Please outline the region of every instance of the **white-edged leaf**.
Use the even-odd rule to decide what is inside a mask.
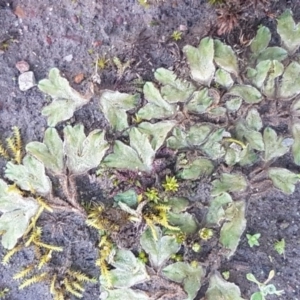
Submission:
[[[208,88],[204,88],[199,91],[194,92],[191,99],[188,103],[185,104],[185,107],[189,112],[199,114],[205,113],[207,109],[213,103],[213,99],[210,95],[209,97],[209,90]]]
[[[251,79],[252,84],[253,84],[258,88],[260,89],[263,85],[263,84],[267,77],[271,66],[272,65],[271,60],[266,60],[262,61],[257,64],[255,69],[250,68],[248,69],[247,70],[247,76],[250,81]]]
[[[238,76],[239,71],[237,58],[235,53],[230,46],[227,45],[218,40],[214,40],[214,59],[217,65],[226,71],[235,75],[236,76]]]
[[[270,29],[264,26],[261,26],[257,32],[256,36],[255,37],[251,43],[250,48],[252,52],[256,55],[257,55],[262,51],[267,48],[271,39],[271,34]]]
[[[225,248],[229,250],[226,254],[226,257],[229,258],[233,255],[236,250],[240,240],[240,238],[244,231],[246,227],[245,208],[245,201],[233,201],[225,211],[225,219],[227,220],[223,225],[220,232],[220,242]]]
[[[103,162],[105,166],[120,169],[125,169],[135,171],[151,172],[152,168],[152,164],[155,156],[155,152],[153,149],[149,140],[149,136],[141,132],[136,128],[132,128],[129,133],[130,142],[130,146],[127,145],[120,141],[116,141],[113,149],[113,153],[106,156]]]
[[[135,108],[136,108],[139,102],[139,94],[132,95],[125,93],[121,93],[117,91],[103,90],[100,94],[99,104],[102,111],[105,117],[110,124],[114,130],[121,131],[125,129],[129,126],[128,123],[128,117],[126,112]]]
[[[300,165],[300,124],[298,123],[296,123],[292,125],[292,132],[294,140],[294,142],[292,146],[292,152],[295,164],[298,165]]]
[[[203,146],[201,146],[202,151],[204,151],[206,155],[207,155],[212,159],[214,160],[220,158],[225,155],[226,152],[221,142],[223,138],[224,128],[219,128],[214,131],[215,132],[210,133],[207,139],[207,140]]]
[[[229,194],[225,192],[213,198],[210,202],[210,204],[208,212],[206,216],[206,219],[209,224],[216,224],[220,225],[220,221],[224,219],[225,217],[225,211],[223,207],[224,207],[233,201]]]
[[[168,134],[173,128],[176,124],[176,121],[170,121],[164,121],[158,122],[153,124],[148,122],[143,122],[138,125],[138,129],[143,133],[147,134],[151,138],[151,142],[152,148],[156,151],[162,146]]]
[[[169,265],[162,270],[163,275],[169,279],[178,283],[183,283],[184,289],[187,293],[189,297],[184,300],[192,300],[196,298],[197,293],[201,286],[201,279],[205,274],[203,269],[200,265],[194,266],[185,262],[176,262],[176,263]]]
[[[191,72],[192,79],[204,85],[209,86],[213,77],[215,72],[215,68],[213,60],[214,58],[214,43],[212,38],[206,37],[201,40],[198,48],[193,47],[187,44],[183,49],[183,51],[186,55]]]
[[[245,299],[241,297],[241,292],[238,286],[233,283],[227,281],[223,279],[221,275],[217,272],[216,272],[211,276],[210,277],[209,286],[206,292],[205,299],[208,300],[245,300]]]
[[[9,250],[13,248],[17,244],[18,240],[26,231],[29,224],[30,220],[37,212],[39,206],[37,202],[34,198],[30,197],[23,197],[21,194],[14,190],[9,188],[9,186],[0,178],[0,211],[2,214],[0,218],[0,231],[3,231],[2,240],[1,242],[3,247]]]
[[[238,96],[236,97],[231,97],[231,99],[227,100],[226,103],[226,107],[229,111],[233,111],[234,112],[238,110],[241,106],[242,102],[242,98]]]
[[[267,79],[264,84],[262,88],[262,93],[269,99],[275,99],[277,95],[276,87],[279,80],[279,76],[281,76],[283,74],[284,70],[284,65],[278,61],[276,60],[272,60],[271,62],[271,66],[269,71]]]
[[[257,59],[257,62],[260,62],[266,60],[273,60],[282,61],[288,57],[288,54],[286,50],[280,47],[275,46],[273,47],[269,47],[262,51],[259,55]]]
[[[299,22],[296,26],[294,19],[293,20],[293,15],[291,10],[286,10],[277,20],[277,31],[281,38],[282,43],[284,48],[288,50],[290,54],[294,54],[296,52],[300,45],[300,24]]]
[[[267,127],[264,129],[263,138],[265,146],[265,150],[264,159],[265,161],[269,161],[274,158],[279,157],[283,155],[288,152],[290,147],[285,145],[284,146],[283,140],[285,140],[281,137],[278,137],[276,132],[271,128]]]
[[[249,85],[235,85],[230,89],[229,94],[240,97],[246,102],[250,104],[253,104],[258,103],[262,100],[262,96],[260,92],[255,88]]]
[[[120,289],[112,289],[114,290],[108,289],[104,291],[101,290],[100,297],[101,300],[121,300],[119,299],[126,300],[150,300],[149,296],[146,293],[135,289],[136,290],[129,288],[124,288]]]
[[[298,95],[299,95],[300,91],[300,64],[294,61],[292,61],[285,70],[283,75],[279,89],[279,99],[288,100],[289,100]]]
[[[223,87],[227,89],[231,88],[234,82],[230,74],[231,73],[229,73],[223,69],[218,69],[215,74],[215,82]]]
[[[156,231],[157,241],[154,237],[152,231],[149,227],[144,231],[140,239],[140,243],[142,247],[149,256],[150,261],[152,266],[157,269],[161,267],[172,255],[178,252],[180,248],[180,244],[176,243],[176,238],[172,236],[163,236],[160,228],[154,225],[154,230]]]
[[[41,195],[48,195],[51,191],[51,182],[49,178],[45,173],[45,168],[42,162],[41,162],[32,156],[28,154],[23,158],[22,164],[18,165],[11,163],[13,162],[8,162],[6,166],[5,175],[7,178],[13,181],[22,189],[26,191],[36,192]]]
[[[93,130],[87,137],[84,132],[84,125],[78,124],[73,127],[69,125],[64,128],[64,152],[67,158],[67,162],[66,163],[69,170],[72,174],[81,174],[86,172],[93,168],[98,166],[102,160],[109,146],[104,137],[106,132],[98,130]]]
[[[282,191],[287,194],[291,194],[293,193],[295,189],[295,185],[299,180],[299,176],[296,174],[286,169],[282,168],[269,168],[268,173],[269,176],[272,181],[274,186]]]
[[[36,141],[28,143],[26,146],[26,151],[42,162],[46,168],[57,174],[64,173],[64,162],[63,143],[56,129],[54,128],[48,128],[45,132],[44,136],[43,143],[37,142]]]
[[[48,126],[54,126],[58,123],[66,120],[72,117],[75,111],[90,101],[92,93],[88,94],[84,96],[79,93],[70,86],[68,80],[64,78],[60,75],[60,71],[56,68],[52,68],[49,72],[48,79],[44,79],[39,82],[38,87],[41,91],[49,95],[53,98],[53,102],[45,107],[42,111],[42,114],[48,117]]]
[[[162,96],[159,91],[152,82],[146,82],[143,89],[144,95],[144,96],[147,101],[146,105],[144,106],[138,111],[137,116],[142,119],[145,120],[158,119],[162,119],[170,117],[174,115],[176,111],[177,107],[177,105],[168,103]]]
[[[247,186],[247,183],[243,175],[239,174],[234,174],[222,173],[220,177],[220,179],[217,179],[212,182],[212,190],[211,195],[213,196],[217,196],[225,192],[240,192],[245,190]]]
[[[175,73],[171,71],[164,68],[160,68],[155,71],[154,75],[156,80],[157,80],[164,85],[161,88],[161,94],[165,100],[166,100],[170,103],[185,102],[191,95],[195,90],[195,88],[192,83],[188,82],[185,80],[179,79]]]
[[[263,125],[262,120],[259,113],[256,108],[251,108],[253,109],[250,109],[246,117],[246,122],[249,128],[250,128],[257,131],[261,130]]]
[[[168,222],[172,225],[177,227],[180,228],[181,231],[186,234],[192,234],[196,232],[198,228],[198,225],[193,216],[187,212],[181,213],[168,212]]]
[[[129,288],[134,285],[141,283],[149,279],[149,275],[147,273],[145,264],[137,258],[136,258],[132,252],[126,249],[119,249],[116,253],[111,264],[116,268],[109,271],[109,277],[114,288]],[[100,278],[100,282],[105,288],[107,285],[106,277],[101,275]]]
[[[135,207],[138,203],[138,196],[135,190],[134,189],[130,189],[124,192],[118,193],[118,194],[114,196],[114,201],[119,204],[121,202],[126,204],[127,206],[131,207]]]
[[[210,174],[214,171],[214,167],[213,163],[209,160],[205,158],[197,158],[193,160],[188,162],[185,166],[181,166],[182,170],[180,170],[177,174],[178,177],[185,180],[196,180],[200,178],[200,177],[212,175]]]

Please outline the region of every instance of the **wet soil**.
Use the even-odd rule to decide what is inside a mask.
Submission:
[[[57,66],[76,89],[84,91],[95,70],[96,57],[119,57],[122,62],[131,60],[131,66],[122,76],[118,76],[116,68],[111,64],[105,70],[100,71],[101,83],[96,89],[96,95],[89,104],[75,114],[70,123],[82,122],[88,130],[106,127],[106,121],[98,108],[97,99],[97,90],[106,88],[123,91],[132,91],[136,88],[131,81],[140,77],[145,80],[153,79],[153,70],[159,67],[180,67],[181,47],[187,43],[196,45],[201,38],[207,35],[216,36],[216,11],[203,0],[172,0],[158,1],[145,10],[136,0],[121,1],[117,0],[84,0],[36,0],[10,1],[0,0],[0,43],[9,45],[0,54],[0,133],[2,141],[10,134],[12,125],[21,128],[24,143],[35,140],[41,141],[46,127],[46,120],[41,115],[41,109],[47,102],[45,96],[35,87],[25,92],[19,90],[17,80],[19,73],[15,66],[18,61],[23,60],[27,61],[35,75],[37,81],[46,77],[50,68]],[[221,271],[231,271],[229,280],[238,284],[244,298],[249,299],[256,286],[245,279],[245,274],[251,272],[261,281],[266,279],[270,270],[276,270],[276,275],[272,282],[279,289],[285,289],[285,294],[278,298],[270,296],[268,299],[300,300],[300,233],[299,229],[300,209],[300,186],[297,186],[295,193],[289,197],[274,189],[262,194],[248,197],[247,228],[236,253],[230,260],[222,262]],[[64,246],[63,254],[54,257],[51,267],[79,269],[92,276],[99,276],[99,271],[95,266],[97,235],[93,230],[86,226],[83,218],[72,213],[44,214],[38,222],[44,228],[43,239],[52,243]],[[275,30],[275,17],[287,8],[292,8],[296,19],[300,20],[300,4],[298,0],[290,1],[278,0],[271,3],[267,10],[248,10],[244,12],[238,27],[231,34],[220,37],[237,49],[242,49],[241,36],[251,40],[258,25],[262,23]],[[46,284],[35,284],[23,290],[18,289],[18,281],[13,280],[13,275],[22,267],[32,263],[34,253],[27,249],[16,254],[9,265],[0,265],[0,290],[7,287],[11,290],[5,298],[14,300],[33,299],[52,299]],[[92,190],[84,191],[81,197],[84,202],[88,199],[95,202],[105,200],[97,185]],[[99,285],[88,284],[83,300],[99,299]],[[245,233],[261,233],[260,246],[252,248],[248,246]],[[283,238],[286,242],[285,258],[274,251],[274,242]],[[170,38],[173,31],[185,27],[182,40],[176,43]],[[74,83],[74,76],[84,73],[85,80],[80,84]],[[281,166],[289,168],[292,164],[288,156],[281,160]],[[198,189],[198,198],[207,197],[202,183]],[[93,179],[86,177],[82,183],[82,188]],[[0,246],[0,257],[6,252]],[[196,299],[203,297],[202,288]],[[0,163],[3,170],[5,162],[1,158]],[[293,165],[295,171],[300,171]],[[276,44],[276,37],[272,42]]]

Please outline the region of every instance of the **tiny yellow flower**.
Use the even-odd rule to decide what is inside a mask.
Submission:
[[[199,234],[200,238],[204,240],[208,240],[212,238],[213,234],[213,230],[208,228],[202,228],[199,232]]]
[[[166,180],[164,184],[162,184],[163,187],[166,192],[170,191],[171,192],[176,192],[178,189],[179,185],[176,178],[173,176],[174,177],[169,177],[167,174],[166,179]]]

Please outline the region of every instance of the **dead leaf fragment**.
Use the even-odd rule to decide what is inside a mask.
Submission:
[[[17,5],[14,11],[14,13],[18,18],[22,19],[25,18],[26,15],[23,9],[18,5],[18,7]]]
[[[80,84],[84,79],[84,74],[82,73],[77,74],[74,78],[75,79],[73,79],[76,84]]]

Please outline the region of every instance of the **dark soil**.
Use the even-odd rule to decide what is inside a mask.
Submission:
[[[106,121],[98,108],[97,99],[97,90],[106,88],[129,92],[135,89],[132,81],[140,76],[145,80],[151,79],[154,70],[159,67],[171,67],[180,68],[181,47],[187,43],[196,45],[201,38],[207,35],[216,36],[216,11],[203,0],[164,0],[145,9],[135,0],[120,1],[116,0],[36,0],[10,1],[0,0],[0,46],[7,45],[0,53],[0,132],[2,141],[10,134],[12,125],[21,128],[24,143],[35,140],[41,141],[46,127],[46,119],[41,116],[41,109],[46,103],[44,95],[35,87],[26,92],[19,91],[17,80],[19,73],[14,64],[23,59],[28,62],[38,81],[46,77],[50,68],[57,66],[76,89],[84,91],[95,69],[96,56],[109,58],[117,55],[123,61],[132,60],[131,67],[119,78],[116,69],[112,64],[99,73],[102,81],[96,90],[96,95],[89,104],[75,114],[70,123],[82,122],[88,130],[106,126]],[[236,253],[229,262],[223,261],[220,271],[230,271],[230,281],[234,282],[240,287],[243,296],[248,300],[257,287],[246,280],[245,275],[251,271],[261,282],[266,279],[270,270],[276,270],[276,275],[272,282],[279,290],[284,288],[285,294],[280,297],[267,297],[272,299],[300,300],[300,232],[299,228],[300,212],[300,185],[293,194],[289,197],[276,190],[270,190],[266,193],[252,196],[248,194],[247,228]],[[95,231],[86,226],[83,218],[71,213],[52,214],[46,213],[40,219],[38,223],[44,227],[43,236],[44,241],[64,246],[64,254],[55,256],[51,263],[54,268],[72,268],[81,270],[92,276],[99,276],[99,271],[95,266],[97,235]],[[274,30],[276,22],[274,18],[287,8],[292,8],[296,21],[300,20],[300,0],[289,1],[279,0],[271,3],[266,10],[252,8],[242,13],[239,25],[232,33],[221,37],[237,49],[243,50],[240,37],[251,39],[254,35],[258,25],[262,23]],[[17,300],[30,299],[41,300],[52,299],[47,284],[35,284],[23,290],[18,290],[18,281],[13,280],[13,275],[22,267],[32,263],[34,255],[31,250],[23,250],[14,256],[10,264],[6,266],[0,265],[0,290],[6,287],[10,289],[6,299]],[[104,200],[95,183],[92,190],[84,189],[80,200],[98,202]],[[261,233],[260,246],[252,248],[248,246],[245,233]],[[90,284],[87,288],[83,300],[99,299],[99,286]],[[283,238],[286,242],[285,258],[274,251],[274,242]],[[180,25],[187,26],[182,39],[176,44],[170,37],[174,30],[178,30]],[[74,84],[74,76],[84,73],[85,79],[80,85]],[[280,166],[289,168],[292,164],[288,156],[280,161]],[[198,186],[196,198],[201,198],[205,184]],[[81,183],[83,187],[93,179],[86,176]],[[0,257],[6,252],[0,247]],[[5,161],[0,159],[1,167],[4,167]],[[299,173],[300,169],[293,166],[293,170]],[[201,289],[198,299],[204,296]],[[276,37],[272,42],[276,44]]]

